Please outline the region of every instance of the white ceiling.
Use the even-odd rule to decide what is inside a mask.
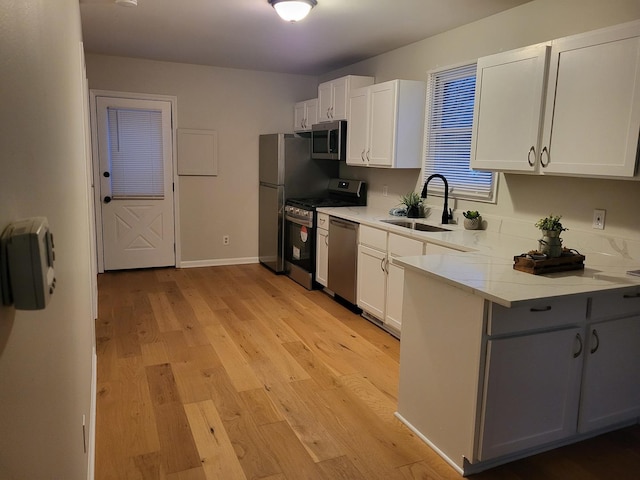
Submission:
[[[118,7],[113,0],[79,0],[85,48],[87,52],[177,62],[277,72],[318,75],[397,48],[530,1],[526,0],[321,0],[304,21],[293,24],[282,21],[266,0],[138,0],[138,7]]]

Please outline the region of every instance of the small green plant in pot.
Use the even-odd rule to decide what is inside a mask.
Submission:
[[[563,226],[560,220],[561,216],[550,214],[549,216],[539,219],[534,225],[541,230],[543,237],[539,241],[539,251],[552,258],[562,256],[562,240],[559,235],[564,231],[568,229]]]
[[[468,230],[476,230],[481,228],[482,224],[482,217],[478,211],[473,211],[469,210],[464,212],[463,211],[464,221],[464,228]]]
[[[415,192],[410,192],[401,196],[400,199],[401,203],[407,207],[407,218],[416,218],[420,217],[420,212],[422,204],[422,200],[419,195]]]

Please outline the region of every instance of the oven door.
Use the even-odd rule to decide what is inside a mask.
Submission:
[[[301,220],[285,215],[285,270],[288,276],[308,289],[312,289],[313,285],[313,277],[315,269],[315,229],[312,221],[305,220]]]

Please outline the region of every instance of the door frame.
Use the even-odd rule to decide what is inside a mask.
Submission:
[[[100,185],[100,177],[97,122],[97,97],[109,97],[127,99],[158,101],[165,101],[170,103],[171,107],[172,162],[173,192],[175,267],[180,269],[181,263],[181,257],[179,221],[179,186],[177,168],[177,149],[176,122],[173,120],[177,118],[177,96],[112,91],[90,89],[91,136],[91,142],[93,173],[94,207],[96,225],[96,238],[98,273],[104,273],[104,253]]]

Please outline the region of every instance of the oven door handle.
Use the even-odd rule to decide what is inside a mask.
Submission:
[[[313,222],[312,220],[302,219],[291,216],[287,214],[285,214],[285,220],[298,225],[305,226],[310,228],[313,227]]]

